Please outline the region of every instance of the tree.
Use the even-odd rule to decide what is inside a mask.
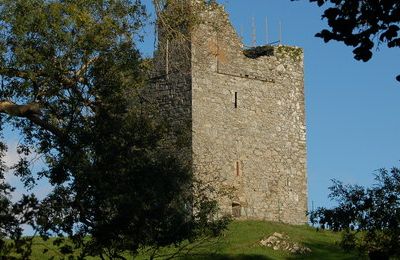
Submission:
[[[334,185],[330,188],[331,192],[330,197],[338,202],[338,206],[331,209],[323,208],[319,208],[311,213],[310,217],[312,224],[317,224],[323,228],[327,228],[337,231],[345,231],[341,243],[342,248],[349,250],[357,249],[363,254],[368,253],[370,259],[388,259],[392,256],[396,257],[400,256],[400,250],[398,245],[400,234],[400,169],[395,167],[389,171],[385,169],[380,169],[375,178],[376,182],[372,187],[367,188],[357,185],[344,185],[342,182],[334,181]]]
[[[322,18],[327,20],[328,26],[332,29],[325,29],[315,35],[321,38],[326,42],[333,40],[345,43],[345,45],[353,47],[354,58],[365,62],[371,59],[373,55],[372,51],[374,47],[379,48],[380,44],[385,44],[390,48],[396,48],[400,47],[400,37],[399,33],[400,29],[400,3],[396,0],[366,0],[362,1],[342,0],[310,0],[310,2],[316,2],[320,7],[326,5],[330,6],[323,13]],[[400,82],[400,75],[395,78]]]
[[[28,258],[31,253],[31,247],[32,239],[28,237],[23,237],[21,225],[32,223],[34,214],[36,210],[37,201],[34,196],[24,195],[19,201],[14,203],[10,200],[10,196],[14,189],[11,185],[3,181],[4,179],[4,174],[6,170],[6,165],[0,160],[0,256],[18,254],[23,258]],[[4,144],[0,142],[0,158],[3,157],[7,148]],[[12,242],[5,243],[7,238],[12,239]]]
[[[174,148],[165,139],[166,128],[143,112],[141,89],[146,81],[142,59],[135,44],[146,13],[140,1],[112,0],[74,0],[58,1],[36,0],[0,0],[0,74],[2,78],[0,97],[0,113],[4,121],[20,131],[24,138],[18,149],[22,159],[12,168],[28,188],[34,187],[37,178],[47,178],[54,190],[40,203],[33,197],[25,210],[32,216],[29,222],[44,239],[56,235],[62,237],[67,235],[81,251],[81,258],[88,255],[112,258],[124,258],[122,252],[127,251],[135,255],[140,247],[151,246],[157,247],[178,243],[186,239],[192,239],[204,233],[216,234],[226,226],[225,219],[215,220],[216,207],[215,202],[204,197],[193,197],[195,181],[186,164],[175,157]],[[46,166],[39,173],[31,172],[29,156],[33,153],[40,155]],[[64,254],[70,254],[75,249],[58,238],[57,242]]]

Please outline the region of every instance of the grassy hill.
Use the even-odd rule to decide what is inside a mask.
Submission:
[[[266,259],[335,259],[355,259],[359,258],[357,254],[352,254],[342,251],[336,243],[340,238],[340,234],[327,231],[319,231],[307,226],[294,226],[277,223],[258,221],[236,221],[231,223],[229,229],[225,232],[224,236],[218,239],[198,241],[194,243],[184,245],[179,251],[175,248],[167,248],[163,249],[157,254],[159,259],[165,259],[173,255],[181,259]],[[311,253],[304,255],[296,255],[285,251],[273,250],[272,248],[261,246],[259,242],[260,240],[273,234],[275,232],[283,233],[290,237],[290,241],[299,243],[311,249]],[[53,247],[48,243],[44,243],[40,240],[36,240],[34,253],[31,259],[46,259],[52,256],[58,256],[52,249]],[[149,254],[144,252],[137,258],[142,259],[149,259]],[[51,249],[45,256],[42,252],[44,248]]]

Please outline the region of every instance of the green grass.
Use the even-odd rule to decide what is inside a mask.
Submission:
[[[184,251],[179,255],[184,259],[266,259],[339,259],[357,259],[360,257],[355,253],[345,253],[337,244],[341,236],[339,233],[335,233],[328,231],[319,231],[306,225],[302,226],[294,226],[277,223],[258,221],[234,221],[229,227],[222,238],[210,241],[198,242],[188,254]],[[274,232],[283,233],[289,236],[292,242],[298,242],[305,246],[309,247],[312,251],[311,253],[303,256],[295,255],[282,251],[275,251],[270,248],[259,245],[260,240],[273,234]],[[174,248],[164,249],[161,253],[167,255],[174,252]],[[144,254],[140,259],[149,259]]]
[[[162,249],[157,255],[164,256],[157,259],[162,259],[175,253],[178,258],[183,259],[218,259],[243,259],[247,260],[258,259],[324,259],[360,259],[356,253],[347,253],[341,250],[337,243],[340,239],[340,234],[327,231],[319,231],[307,226],[294,226],[277,223],[258,221],[236,221],[231,223],[228,229],[220,239],[200,240],[190,244],[185,244],[179,253],[176,248],[171,247]],[[275,232],[284,233],[289,236],[291,241],[300,243],[310,248],[312,252],[306,255],[295,255],[282,251],[274,251],[273,249],[261,246],[259,242],[262,238],[270,236]],[[52,256],[59,257],[50,242],[44,242],[36,238],[32,259],[46,259]],[[149,253],[143,252],[137,259],[149,259]],[[48,248],[49,252],[44,255],[42,252],[44,248]]]

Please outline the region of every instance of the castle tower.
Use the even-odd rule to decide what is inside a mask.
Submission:
[[[210,182],[221,192],[216,195],[222,212],[244,219],[261,219],[296,224],[306,224],[307,198],[305,110],[304,97],[303,53],[301,48],[284,46],[263,46],[245,50],[222,7],[214,4],[207,5],[195,0],[190,6],[189,1],[174,0],[200,10],[196,10],[196,24],[189,28],[180,24],[178,28],[184,37],[177,38],[166,36],[166,28],[159,27],[159,47],[155,57],[155,63],[158,81],[151,86],[161,110],[175,128],[188,132],[187,144],[185,152],[190,158],[194,173],[206,182]]]

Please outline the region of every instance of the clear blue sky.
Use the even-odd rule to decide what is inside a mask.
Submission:
[[[393,78],[400,73],[400,50],[381,48],[367,64],[353,60],[351,49],[338,43],[324,43],[321,39],[315,38],[314,34],[325,27],[325,22],[320,19],[322,10],[305,0],[294,2],[287,0],[223,0],[219,3],[224,4],[236,29],[240,32],[242,27],[246,44],[251,45],[251,20],[255,17],[257,29],[257,39],[259,44],[265,44],[265,16],[269,21],[270,41],[278,40],[278,24],[282,20],[283,30],[283,44],[301,46],[305,51],[305,75],[308,159],[309,202],[314,201],[315,206],[330,206],[327,196],[331,178],[336,178],[348,183],[368,185],[372,183],[374,169],[399,165],[400,154],[397,148],[400,147],[400,108],[399,104],[400,92],[400,84]],[[152,54],[154,43],[154,29],[147,25],[145,41],[139,45],[143,53],[148,56]],[[7,132],[8,141],[15,144],[18,137]],[[49,189],[44,182],[38,192],[43,194]],[[149,10],[153,10],[149,0],[144,0]]]
[[[258,44],[265,44],[265,18],[268,17],[270,42],[279,39],[278,27],[281,20],[283,29],[283,44],[301,46],[305,52],[305,76],[308,160],[309,206],[313,200],[315,206],[329,206],[330,202],[327,196],[329,187],[334,177],[347,183],[368,185],[372,183],[374,170],[384,167],[399,165],[400,155],[398,148],[400,144],[400,83],[395,80],[395,76],[400,74],[400,50],[381,48],[368,63],[353,60],[352,49],[341,44],[333,42],[326,44],[320,39],[313,36],[327,25],[321,20],[321,9],[305,0],[294,2],[287,0],[220,0],[230,15],[232,23],[239,33],[243,27],[245,45],[251,45],[251,31],[252,17],[256,19],[257,39]],[[154,33],[152,27],[148,25],[146,41],[140,46],[144,54],[151,55],[154,43],[153,38]],[[145,1],[151,11],[150,0]]]

